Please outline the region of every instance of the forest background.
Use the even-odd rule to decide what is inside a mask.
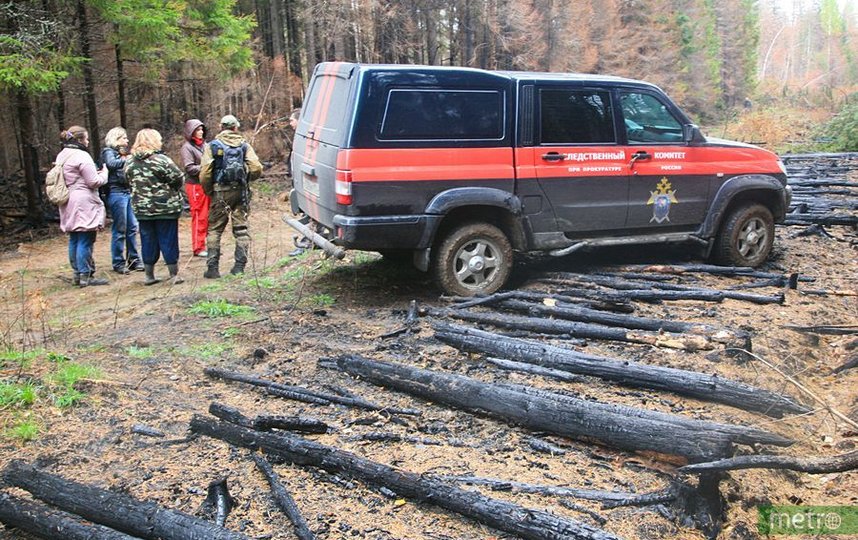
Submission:
[[[200,117],[214,132],[222,114],[235,114],[265,162],[283,161],[290,138],[286,119],[293,108],[301,106],[304,90],[315,63],[328,60],[466,66],[486,69],[602,73],[647,80],[661,86],[710,134],[764,145],[777,152],[821,149],[858,151],[858,15],[855,1],[822,0],[400,0],[0,0],[0,109],[5,120],[0,127],[0,188],[14,204],[0,209],[0,217],[22,217],[35,224],[45,220],[43,177],[59,148],[58,132],[74,124],[90,130],[93,154],[97,156],[106,131],[120,124],[132,135],[142,127],[154,127],[165,135],[167,154],[177,153],[183,122]]]

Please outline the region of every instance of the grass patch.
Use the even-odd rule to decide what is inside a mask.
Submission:
[[[3,433],[6,438],[17,440],[21,442],[28,442],[35,439],[38,435],[40,431],[38,424],[31,420],[25,420],[17,423],[11,428],[7,429]]]
[[[0,409],[12,407],[29,407],[37,400],[37,387],[31,380],[24,383],[14,383],[0,382]]]
[[[81,379],[92,379],[101,377],[102,373],[100,369],[88,365],[73,363],[67,363],[50,376],[50,380],[55,384],[69,389]]]
[[[278,282],[275,278],[268,276],[261,276],[263,277],[254,278],[247,281],[248,286],[256,288],[269,289],[273,289],[279,286]]]
[[[189,312],[193,314],[211,318],[236,317],[247,317],[252,316],[254,312],[253,308],[247,306],[232,304],[224,299],[217,299],[197,302],[189,308]]]
[[[220,292],[225,288],[222,284],[218,282],[213,282],[215,283],[210,283],[203,285],[199,287],[199,291],[203,293],[215,293]]]
[[[229,345],[218,343],[207,343],[203,344],[195,345],[181,349],[180,353],[185,356],[189,356],[204,360],[208,360],[219,357],[233,348]]]
[[[308,298],[307,301],[314,307],[325,307],[332,306],[335,302],[335,298],[329,294],[323,293],[318,293]]]
[[[126,347],[125,351],[130,357],[135,359],[142,360],[150,358],[154,355],[154,350],[150,347],[138,347],[134,345]]]
[[[7,350],[0,352],[0,367],[4,367],[7,365],[17,364],[21,368],[25,368],[29,367],[34,359],[41,355],[45,351],[41,350],[18,351],[7,349]]]
[[[228,327],[221,332],[221,335],[225,338],[231,338],[235,336],[240,334],[241,332],[240,328],[234,327]]]

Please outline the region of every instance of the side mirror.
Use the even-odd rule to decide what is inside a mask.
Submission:
[[[696,124],[683,124],[683,141],[687,144],[701,143],[706,141],[705,137],[702,133],[699,128]]]

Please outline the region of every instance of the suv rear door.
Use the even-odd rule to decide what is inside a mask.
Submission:
[[[332,227],[334,215],[337,209],[335,187],[337,154],[347,135],[351,118],[347,115],[357,68],[354,64],[334,62],[317,64],[310,84],[293,143],[292,166],[294,186],[299,205],[310,217],[328,227]]]
[[[535,104],[536,133],[532,159],[540,186],[553,207],[559,231],[573,237],[584,233],[622,229],[625,225],[628,201],[627,158],[618,141],[611,89],[593,85],[550,81],[537,84]]]

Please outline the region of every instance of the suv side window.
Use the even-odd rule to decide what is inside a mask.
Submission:
[[[676,142],[682,142],[682,125],[659,99],[649,94],[636,92],[622,92],[620,98],[628,144]]]
[[[379,140],[500,140],[504,138],[504,96],[502,92],[491,90],[393,89],[389,92],[378,135]]]
[[[540,92],[540,143],[545,144],[612,144],[616,142],[611,101],[609,91],[594,90],[542,88]]]

